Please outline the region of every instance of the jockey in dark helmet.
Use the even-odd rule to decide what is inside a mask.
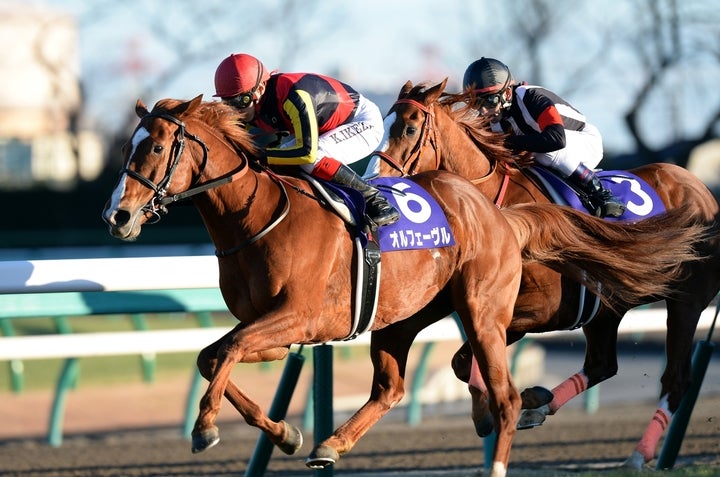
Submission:
[[[366,216],[377,226],[392,224],[400,218],[399,213],[380,191],[354,172],[348,165],[364,158],[376,149],[383,137],[384,129],[382,114],[375,104],[349,86],[333,78],[313,73],[285,73],[269,72],[257,58],[247,54],[232,54],[221,62],[215,74],[216,97],[237,109],[242,119],[248,124],[268,132],[289,132],[289,136],[277,147],[267,147],[265,152],[269,164],[298,166],[313,176],[358,190],[366,200]]]
[[[619,217],[625,212],[625,205],[604,188],[594,171],[603,156],[602,138],[597,128],[588,122],[585,116],[556,94],[539,86],[532,86],[525,83],[516,84],[508,67],[496,59],[483,57],[469,65],[463,77],[463,90],[476,100],[473,105],[479,114],[491,118],[490,127],[497,132],[509,132],[508,147],[517,150],[533,152],[533,157],[536,162],[552,170],[581,192],[587,195],[594,215],[602,217]]]

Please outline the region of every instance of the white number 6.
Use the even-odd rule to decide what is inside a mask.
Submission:
[[[431,217],[431,206],[423,197],[411,192],[397,193],[393,192],[393,194],[401,213],[405,218],[415,223],[420,224],[424,223]],[[410,187],[410,184],[401,183],[393,184],[393,188],[399,191],[404,191]],[[413,210],[410,207],[410,203],[418,204],[419,206],[419,210]],[[416,206],[413,208],[417,209],[418,207]]]

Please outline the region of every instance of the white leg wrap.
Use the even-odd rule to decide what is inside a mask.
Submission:
[[[507,470],[505,465],[503,463],[499,462],[493,462],[492,468],[490,473],[490,477],[506,477]]]

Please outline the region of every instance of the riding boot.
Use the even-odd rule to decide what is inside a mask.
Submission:
[[[567,179],[570,184],[587,196],[587,200],[583,200],[584,205],[596,216],[601,217],[621,217],[627,207],[615,197],[611,191],[605,188],[593,170],[581,163],[578,167]]]
[[[401,217],[396,208],[382,195],[378,189],[370,185],[346,165],[342,163],[330,180],[338,184],[358,190],[364,196],[366,203],[366,215],[378,226],[382,226],[391,224],[397,221]]]

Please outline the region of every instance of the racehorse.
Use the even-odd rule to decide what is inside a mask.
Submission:
[[[550,203],[544,190],[522,170],[529,160],[528,154],[518,155],[504,147],[505,135],[491,132],[482,118],[468,106],[468,96],[443,93],[447,79],[439,84],[405,84],[386,118],[386,136],[384,148],[377,154],[383,159],[379,172],[384,175],[403,175],[438,169],[451,171],[470,179],[482,192],[499,206],[523,203]],[[666,365],[661,380],[660,403],[648,427],[625,465],[634,468],[639,468],[654,457],[656,447],[690,382],[692,343],[701,312],[707,307],[720,288],[720,244],[718,203],[705,185],[689,171],[669,163],[649,164],[629,171],[645,181],[655,190],[667,210],[685,209],[713,231],[697,247],[708,258],[701,263],[694,261],[685,264],[683,278],[673,285],[678,292],[670,297],[648,297],[646,303],[665,298],[667,309]],[[582,327],[586,340],[586,355],[582,370],[562,383],[551,392],[536,386],[523,392],[523,421],[518,424],[519,428],[534,427],[572,398],[616,374],[618,368],[616,346],[618,326],[624,314],[637,304],[615,299],[612,307],[600,306],[594,318],[585,325],[580,318],[580,287],[570,278],[538,263],[524,266],[523,278],[513,320],[508,330],[508,344],[517,341],[527,333]],[[479,435],[484,435],[490,432],[482,383],[471,383],[470,388],[473,399],[473,415]],[[453,366],[459,379],[470,380],[470,354],[466,343],[453,358]],[[638,210],[645,205],[642,192],[635,194],[629,207]]]
[[[192,452],[201,452],[220,441],[215,421],[224,395],[250,425],[260,428],[284,453],[293,454],[303,445],[301,431],[283,420],[273,422],[229,376],[235,364],[283,359],[292,344],[314,344],[343,339],[350,334],[353,303],[354,238],[358,228],[334,213],[303,178],[278,174],[262,164],[262,154],[247,131],[238,125],[237,111],[221,102],[203,102],[201,95],[189,101],[167,99],[159,101],[150,112],[139,99],[135,109],[140,121],[123,150],[124,161],[118,183],[102,213],[112,236],[124,240],[135,240],[144,224],[156,222],[172,202],[190,197],[201,216],[218,255],[220,289],[230,312],[240,321],[231,331],[199,352],[197,363],[200,373],[209,381],[192,434]],[[371,352],[374,374],[370,398],[356,414],[312,450],[305,463],[312,468],[332,465],[358,441],[367,430],[401,399],[408,351],[418,331],[456,310],[492,397],[492,412],[498,428],[492,476],[505,476],[521,398],[512,384],[505,353],[505,331],[510,324],[524,260],[536,260],[564,270],[569,259],[584,267],[588,286],[607,281],[607,297],[616,293],[630,301],[646,295],[669,293],[668,286],[678,267],[674,265],[676,255],[688,260],[696,256],[691,244],[700,239],[704,229],[690,226],[687,214],[674,213],[643,224],[617,225],[567,209],[533,205],[500,211],[467,180],[454,174],[435,171],[415,176],[412,181],[429,192],[445,214],[454,242],[448,246],[383,253],[376,317],[372,325]],[[609,253],[620,240],[630,252],[625,257]],[[393,190],[391,196],[412,200],[400,190]]]

